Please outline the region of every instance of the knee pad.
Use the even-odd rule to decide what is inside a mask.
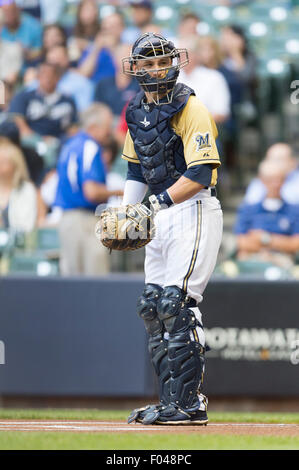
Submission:
[[[171,335],[181,332],[186,331],[191,328],[195,328],[199,323],[194,313],[190,308],[196,306],[196,301],[191,298],[187,298],[185,292],[177,286],[168,286],[164,288],[158,301],[157,308],[158,316],[165,326],[167,332]]]
[[[142,293],[137,302],[137,312],[140,317],[144,320],[146,329],[150,336],[154,336],[162,333],[163,328],[163,324],[158,317],[157,308],[157,304],[161,296],[163,289],[162,287],[156,284],[146,284]]]

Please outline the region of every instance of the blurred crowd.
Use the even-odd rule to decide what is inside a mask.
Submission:
[[[126,131],[125,112],[127,104],[139,90],[136,79],[122,73],[122,58],[129,56],[132,45],[140,34],[149,31],[163,33],[177,45],[188,49],[190,62],[181,72],[179,80],[190,86],[212,114],[219,130],[220,137],[217,143],[222,157],[222,177],[232,174],[238,170],[237,136],[239,131],[238,112],[246,103],[256,114],[257,60],[242,28],[234,24],[223,25],[217,37],[201,33],[201,19],[195,10],[182,13],[175,30],[160,28],[154,19],[154,5],[150,0],[112,1],[83,0],[76,2],[76,13],[72,24],[65,24],[61,20],[67,4],[66,0],[27,0],[20,1],[2,0],[0,11],[0,128],[0,229],[29,233],[39,228],[56,227],[60,235],[60,273],[65,274],[102,274],[110,271],[108,252],[100,249],[94,233],[94,214],[96,206],[108,200],[110,204],[119,204],[124,185],[126,170],[120,158]],[[299,246],[299,174],[298,163],[289,145],[278,142],[270,148],[257,169],[256,177],[249,185],[237,215],[235,227],[236,247],[234,259],[245,260],[258,258],[265,262],[270,262],[287,269],[294,265]],[[235,5],[243,2],[218,2],[214,4]],[[110,9],[103,8],[109,2]],[[219,183],[221,197],[221,173]]]

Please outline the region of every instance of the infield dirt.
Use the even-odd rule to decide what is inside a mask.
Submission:
[[[140,433],[182,433],[186,434],[191,433],[199,433],[203,435],[217,434],[228,435],[280,436],[299,436],[299,424],[292,424],[240,423],[210,423],[206,426],[178,425],[173,426],[157,425],[146,426],[141,424],[128,424],[122,421],[117,422],[113,421],[59,420],[0,420],[0,431],[25,431],[30,432],[34,431],[75,432],[104,433],[130,433],[135,432]]]

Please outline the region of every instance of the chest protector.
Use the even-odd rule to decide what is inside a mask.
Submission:
[[[174,131],[171,126],[171,118],[183,109],[187,102],[190,96],[195,94],[192,89],[183,84],[179,83],[175,86],[172,103],[158,105],[151,103],[144,103],[145,96],[143,91],[137,94],[135,98],[129,103],[126,114],[126,118],[131,137],[133,141],[135,150],[141,165],[142,173],[152,193],[157,194],[171,186],[186,170],[186,163],[184,157],[184,150],[182,140]]]

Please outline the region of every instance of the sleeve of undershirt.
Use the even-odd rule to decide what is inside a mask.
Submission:
[[[201,184],[206,187],[209,187],[211,184],[213,168],[213,164],[203,164],[199,165],[196,165],[191,167],[186,170],[183,176],[193,181]]]
[[[126,179],[129,180],[137,181],[142,183],[147,184],[142,174],[141,167],[141,165],[139,164],[133,163],[129,161],[128,162],[127,176]]]

